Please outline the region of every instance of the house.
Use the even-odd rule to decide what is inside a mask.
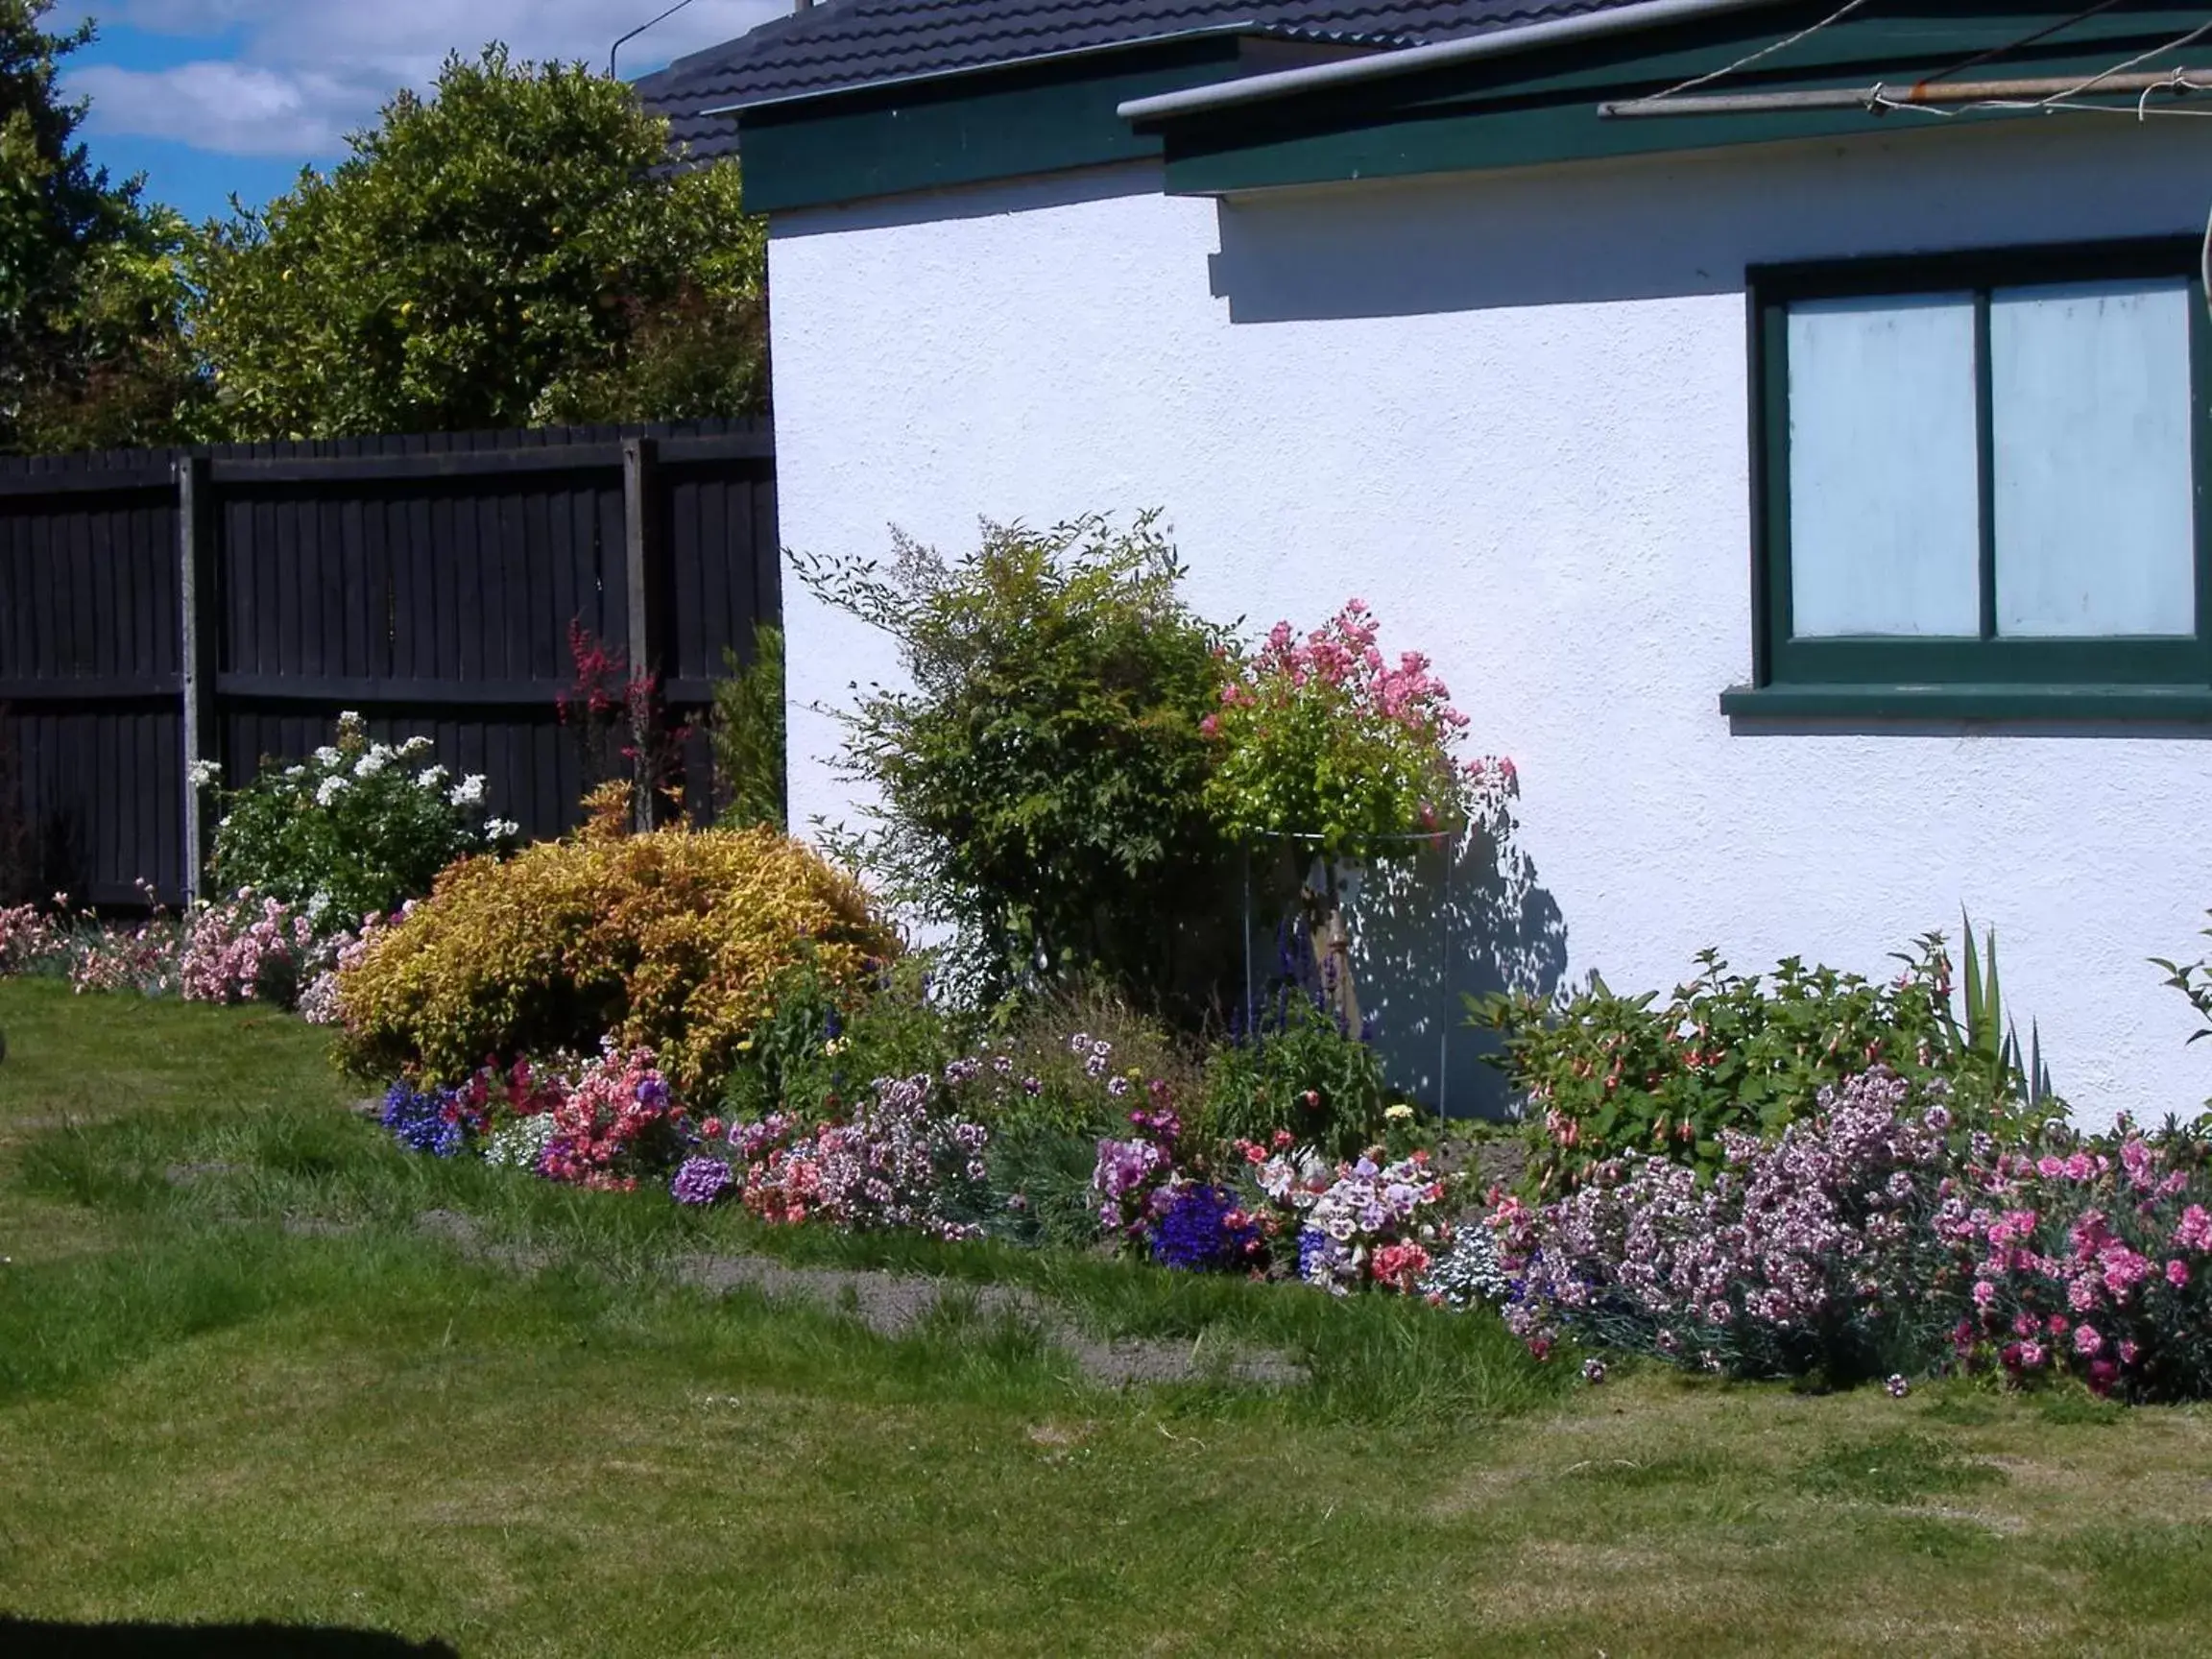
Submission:
[[[1482,745],[1520,766],[1519,864],[1420,872],[1426,897],[1379,923],[1400,964],[1439,962],[1397,993],[1399,1063],[1456,1108],[1486,1103],[1453,1021],[1461,985],[1671,987],[1707,944],[1743,969],[1793,954],[1879,976],[1916,934],[1971,917],[1998,930],[2008,1000],[2085,1118],[2194,1112],[2212,1081],[2191,1012],[2146,958],[2191,955],[2212,889],[2211,344],[2200,270],[2212,179],[2212,100],[2185,95],[2212,79],[2212,19],[2155,0],[1659,0],[1340,5],[1151,0],[828,0],[642,84],[698,147],[741,146],[751,203],[768,213],[782,538],[801,550],[879,549],[890,522],[944,546],[967,542],[978,517],[1049,521],[1088,509],[1166,508],[1204,611],[1314,623],[1356,592],[1398,642],[1431,651]],[[830,709],[852,684],[896,672],[887,643],[792,592],[789,607],[794,813],[843,816]]]

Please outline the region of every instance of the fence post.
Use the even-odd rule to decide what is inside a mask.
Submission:
[[[207,457],[188,454],[175,461],[180,625],[181,747],[184,798],[182,884],[187,901],[199,898],[212,839],[212,796],[194,781],[194,770],[204,761],[220,762],[215,701],[217,635],[211,483]]]
[[[649,677],[658,691],[662,669],[661,571],[656,526],[655,501],[658,463],[658,441],[645,436],[622,441],[628,637],[627,651],[632,678]],[[653,829],[659,804],[648,751],[658,733],[632,733],[639,752],[635,761],[634,822],[640,831]],[[648,704],[648,718],[660,718],[658,695]]]

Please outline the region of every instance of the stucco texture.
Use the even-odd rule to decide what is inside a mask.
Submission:
[[[2193,952],[2212,887],[2203,826],[2212,743],[2184,730],[1732,729],[1716,697],[1750,675],[1745,266],[1766,261],[2201,229],[2212,188],[2200,129],[2086,116],[1962,131],[1893,130],[1863,139],[1273,196],[1228,204],[1164,198],[1148,170],[1100,173],[791,216],[770,240],[781,529],[787,547],[818,553],[884,550],[890,523],[945,547],[971,541],[978,517],[1047,522],[1086,510],[1166,509],[1198,607],[1216,616],[1315,623],[1354,593],[1379,613],[1387,649],[1426,649],[1473,720],[1473,743],[1517,761],[1525,793],[1505,876],[1480,848],[1453,876],[1443,929],[1433,869],[1368,929],[1389,1041],[1407,1079],[1460,1111],[1495,1109],[1500,1091],[1456,1027],[1456,990],[1509,982],[1546,991],[1599,971],[1616,990],[1671,987],[1707,944],[1745,970],[1790,953],[1879,976],[1923,929],[1956,931],[1961,906],[1999,933],[2007,997],[2083,1118],[2194,1112],[2212,1087],[2212,1045],[2183,1049],[2195,1019],[2145,958]],[[794,818],[850,818],[832,712],[854,684],[897,674],[887,643],[787,584]]]

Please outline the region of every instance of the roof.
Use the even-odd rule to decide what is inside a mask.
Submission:
[[[1626,0],[827,0],[822,4],[774,19],[737,39],[691,55],[636,83],[646,107],[671,118],[674,138],[701,159],[733,151],[735,123],[719,111],[1181,35],[1229,32],[1320,44],[1394,49],[1611,9]]]

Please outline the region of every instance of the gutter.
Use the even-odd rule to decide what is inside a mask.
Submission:
[[[1246,107],[1334,87],[1360,86],[1426,70],[1480,61],[1522,52],[1779,4],[1779,0],[1637,0],[1630,4],[1598,12],[1383,53],[1378,56],[1273,73],[1131,100],[1118,106],[1118,115],[1138,125]]]

